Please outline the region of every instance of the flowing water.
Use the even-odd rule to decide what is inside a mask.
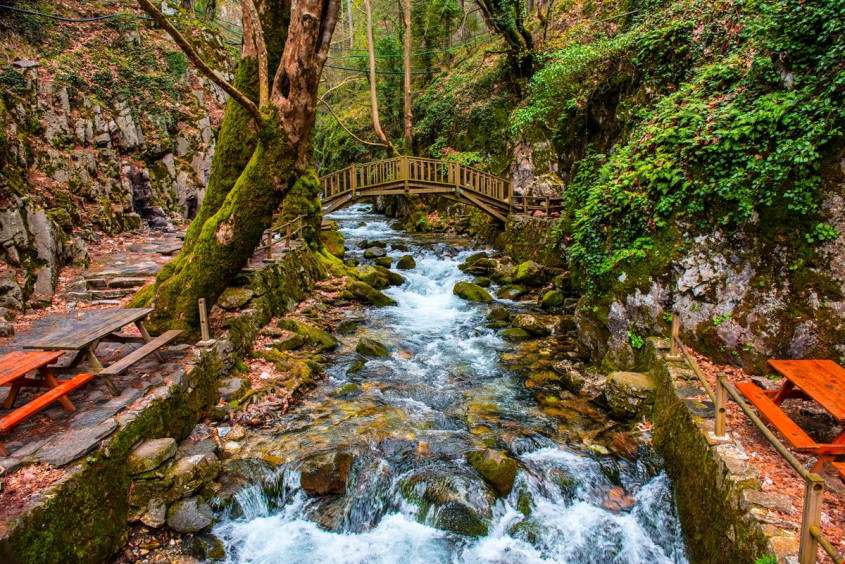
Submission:
[[[354,257],[358,241],[378,239],[409,247],[417,268],[403,272],[407,283],[384,291],[398,302],[398,306],[357,312],[362,325],[355,334],[343,338],[344,346],[328,366],[329,377],[292,410],[277,429],[256,434],[250,447],[256,456],[271,454],[287,466],[237,495],[237,506],[214,528],[232,563],[322,563],[553,562],[686,563],[671,487],[657,457],[644,445],[620,455],[597,446],[600,437],[619,436],[618,427],[591,405],[563,393],[553,396],[527,388],[526,372],[568,355],[566,340],[549,339],[517,346],[503,340],[484,324],[490,306],[463,301],[451,293],[456,281],[471,279],[456,268],[471,252],[454,241],[428,240],[391,229],[384,217],[368,214],[369,206],[358,205],[335,215]],[[355,453],[346,495],[310,498],[300,488],[296,461],[313,453],[342,451]],[[509,453],[519,464],[515,485],[506,499],[499,499],[467,463],[466,453],[485,446]],[[364,334],[390,345],[391,357],[369,361],[361,371],[346,373],[357,359],[353,346]],[[395,259],[406,253],[395,248],[388,253]],[[527,307],[508,302],[510,309]]]

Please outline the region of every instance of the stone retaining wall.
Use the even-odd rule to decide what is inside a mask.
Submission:
[[[131,480],[126,460],[134,447],[144,440],[165,437],[184,439],[218,399],[220,382],[229,372],[238,358],[247,352],[259,330],[272,316],[282,314],[308,295],[323,272],[314,254],[301,246],[252,273],[245,273],[240,281],[253,295],[246,310],[229,318],[225,331],[215,340],[196,348],[181,368],[163,376],[163,384],[153,388],[131,409],[116,415],[112,432],[104,437],[99,446],[84,458],[71,463],[62,479],[31,500],[20,516],[12,522],[0,524],[0,561],[12,564],[71,562],[100,562],[108,560],[126,542],[127,520],[130,516],[129,497]]]
[[[781,528],[780,519],[770,511],[782,504],[779,500],[762,492],[761,476],[740,444],[730,439],[716,441],[712,434],[714,427],[713,406],[689,365],[684,361],[667,360],[668,343],[661,339],[649,339],[643,353],[650,365],[657,387],[652,421],[654,445],[664,459],[667,472],[674,482],[678,512],[687,542],[690,561],[694,563],[720,563],[731,562],[753,564],[758,557],[775,554],[779,562],[794,562],[798,543],[795,531]]]

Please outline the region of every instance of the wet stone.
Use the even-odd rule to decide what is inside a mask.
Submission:
[[[403,255],[398,261],[396,265],[398,269],[403,270],[408,270],[412,269],[416,267],[416,262],[412,255]]]
[[[356,346],[356,352],[364,356],[379,357],[387,357],[389,354],[388,348],[382,343],[374,339],[362,337]]]
[[[369,259],[380,258],[386,256],[386,250],[381,247],[371,247],[366,249],[364,253],[364,258]]]
[[[347,478],[355,457],[350,453],[338,452],[313,456],[304,460],[300,468],[300,484],[304,491],[310,495],[345,494],[346,490]]]
[[[168,526],[176,531],[184,533],[193,533],[201,531],[210,527],[213,523],[213,513],[209,505],[204,502],[198,497],[192,497],[187,499],[178,501],[169,508],[166,521]]]

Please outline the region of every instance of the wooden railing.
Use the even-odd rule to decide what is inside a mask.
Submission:
[[[286,249],[290,248],[292,239],[302,239],[302,221],[304,216],[301,215],[296,218],[288,222],[266,230],[262,237],[264,241],[264,244],[256,248],[256,252],[258,252],[266,250],[266,259],[272,259],[274,246],[284,241]]]
[[[691,368],[714,404],[714,437],[718,439],[727,439],[726,417],[728,396],[734,401],[757,429],[803,480],[805,484],[805,495],[800,530],[798,560],[799,564],[816,563],[819,546],[837,564],[843,564],[843,559],[823,535],[820,530],[825,483],[823,478],[816,473],[808,471],[792,453],[772,432],[744,400],[740,393],[723,373],[717,375],[715,392],[708,383],[699,365],[686,349],[680,338],[680,319],[677,313],[673,313],[669,358],[675,360],[683,358]]]
[[[356,164],[321,177],[322,197],[323,204],[334,210],[340,205],[331,205],[342,197],[351,202],[359,197],[383,194],[422,193],[452,193],[497,215],[506,215],[512,209],[513,199],[511,184],[509,180],[463,165],[425,158],[404,156],[370,163]]]

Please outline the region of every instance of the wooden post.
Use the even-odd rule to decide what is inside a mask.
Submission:
[[[273,233],[268,231],[265,238],[267,249],[267,258],[270,259],[272,258],[273,234]]]
[[[680,318],[677,312],[673,312],[672,317],[672,324],[670,340],[670,348],[669,355],[673,357],[677,356],[679,351],[678,350],[677,340],[679,339],[680,325]]]
[[[798,557],[799,564],[812,564],[817,561],[818,541],[812,534],[810,530],[812,526],[820,527],[824,491],[825,487],[824,480],[816,474],[811,474],[806,478],[805,496],[800,534],[800,541]]]
[[[545,212],[547,217],[551,216],[550,215],[549,197],[547,196],[545,200]]]
[[[402,172],[401,173],[403,177],[404,183],[404,190],[407,195],[409,192],[410,162],[408,156],[402,156],[400,164]]]
[[[509,215],[513,214],[514,205],[513,198],[514,192],[512,184],[503,184],[506,190],[509,190],[508,200],[509,204]]]
[[[210,340],[210,333],[206,306],[206,302],[205,298],[200,298],[198,301],[198,305],[200,321],[201,339],[202,341],[206,341]]]
[[[352,193],[352,198],[357,200],[357,175],[355,165],[354,163],[351,167],[351,182],[350,182]]]
[[[528,211],[527,206],[528,206],[527,202],[528,198],[527,192],[523,192],[523,197],[522,195],[523,201],[523,214],[527,215]]]
[[[717,374],[715,409],[715,427],[714,432],[715,436],[721,438],[725,436],[726,428],[726,415],[727,393],[724,381],[727,376],[723,373]]]
[[[460,170],[461,165],[458,163],[454,163],[454,177],[455,193],[458,194],[460,193],[460,184],[461,168]]]
[[[290,249],[291,235],[291,225],[289,222],[286,226],[286,248]]]
[[[302,216],[300,216],[296,219],[298,219],[298,222],[297,237],[300,241],[301,240],[303,239],[302,230]]]

